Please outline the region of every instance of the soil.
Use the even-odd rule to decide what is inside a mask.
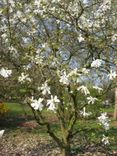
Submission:
[[[0,156],[61,156],[59,149],[55,143],[50,139],[52,138],[46,137],[42,137],[36,134],[24,133],[20,132],[16,134],[12,133],[9,135],[5,134],[0,140]],[[81,154],[77,154],[73,153],[72,156],[113,156],[117,156],[117,153],[111,155],[111,154],[108,155],[108,154],[97,151],[98,152],[90,152],[86,151],[85,153]],[[96,151],[96,147],[91,147],[94,148]]]

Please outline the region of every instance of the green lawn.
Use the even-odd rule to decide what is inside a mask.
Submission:
[[[15,116],[20,115],[25,115],[25,114],[29,115],[33,114],[31,113],[31,109],[27,106],[23,104],[15,103],[6,103],[6,107],[8,108],[8,115],[12,115],[10,116],[14,115],[12,116],[17,115]]]
[[[35,128],[25,127],[20,126],[21,123],[34,120],[33,115],[31,112],[31,109],[27,106],[16,103],[6,103],[6,105],[9,111],[8,112],[6,116],[6,121],[3,121],[3,127],[6,131],[7,135],[17,135],[20,131],[20,133],[24,133],[37,135],[39,136],[48,138],[49,137],[47,133],[46,132],[46,128],[44,127],[39,126]],[[83,140],[87,139],[89,142],[99,142],[100,139],[103,134],[105,134],[103,129],[97,124],[95,120],[91,119],[92,120],[79,120],[75,128],[78,129],[88,128],[87,129],[87,131],[85,130],[79,133],[76,138],[82,142],[82,139],[80,138],[86,138]],[[116,150],[117,150],[117,123],[112,120],[111,123],[111,127],[109,131],[107,133],[106,131],[106,135],[108,135],[111,142],[110,147],[111,149]],[[50,121],[53,125],[53,130],[56,131],[57,134],[60,135],[60,133],[58,133],[58,129],[59,125],[56,121],[53,114],[51,113],[45,112],[46,115]],[[104,108],[103,107],[102,112],[106,112],[111,113],[113,112],[113,108]]]

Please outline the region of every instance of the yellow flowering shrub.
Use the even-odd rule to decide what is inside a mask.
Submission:
[[[6,103],[0,102],[0,117],[4,116],[5,114],[8,110],[8,109],[5,104]]]

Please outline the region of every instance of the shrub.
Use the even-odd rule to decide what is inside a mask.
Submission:
[[[5,104],[6,103],[0,102],[0,119],[2,117],[7,113],[8,109]]]

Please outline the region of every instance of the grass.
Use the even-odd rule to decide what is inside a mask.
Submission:
[[[8,109],[7,115],[6,117],[13,120],[17,123],[20,119],[22,121],[26,120],[30,120],[34,119],[33,116],[33,115],[30,108],[28,108],[30,107],[22,104],[16,103],[6,103],[6,105]],[[87,120],[81,119],[83,120],[78,121],[77,127],[83,128],[85,125],[85,127],[89,127],[90,124],[90,128],[99,128],[99,125],[94,121],[96,120],[90,119],[92,120]],[[57,125],[56,119],[53,113],[49,112],[45,112],[45,114],[50,122],[52,121],[52,122],[54,126],[54,130],[57,129],[58,126]],[[104,112],[113,113],[114,108],[113,107],[109,107],[107,108],[102,108],[101,111]],[[111,122],[111,126],[113,126],[112,124]],[[115,125],[114,127],[116,127]]]
[[[102,112],[113,113],[114,109],[114,107],[112,106],[110,107],[106,107],[101,109]]]
[[[30,108],[28,106],[17,103],[5,103],[7,108],[8,108],[8,112],[6,113],[5,118],[1,119],[0,122],[0,127],[1,127],[0,129],[5,129],[6,133],[5,133],[6,135],[15,136],[21,133],[23,134],[24,132],[24,134],[40,136],[43,138],[48,138],[48,133],[47,135],[45,127],[43,127],[37,126],[36,128],[23,126],[23,123],[28,122],[30,123],[31,121],[33,125],[33,122],[34,118]],[[34,124],[35,126],[35,121]]]
[[[31,113],[31,109],[27,106],[22,104],[16,103],[6,103],[6,107],[8,108],[8,115],[13,116],[17,115],[15,116],[20,115],[25,115],[25,114],[29,115],[33,114]]]
[[[17,103],[6,103],[6,105],[9,111],[8,112],[6,118],[7,120],[2,122],[2,128],[5,129],[7,134],[10,135],[14,136],[18,134],[19,133],[30,134],[28,135],[33,134],[39,136],[40,136],[43,138],[49,138],[48,134],[46,132],[46,128],[44,127],[39,126],[36,128],[31,128],[18,126],[22,123],[27,121],[34,120],[33,116],[31,112],[31,109],[27,106],[22,105]],[[105,134],[108,135],[110,140],[111,140],[110,149],[113,150],[117,150],[117,122],[114,121],[114,125],[112,120],[111,125],[111,127],[109,131],[105,133],[105,131],[97,124],[95,120],[91,119],[92,120],[82,120],[78,121],[77,126],[76,124],[76,129],[80,129],[87,128],[88,131],[85,131],[78,134],[78,139],[84,138],[88,140],[90,144],[90,142],[99,142],[99,141],[104,133]],[[52,121],[53,125],[53,129],[57,134],[61,134],[59,133],[58,132],[58,124],[53,116],[53,114],[51,113],[46,112],[45,114],[47,115],[48,119],[48,120]],[[111,113],[113,112],[113,108],[111,107],[107,107],[109,108],[104,108],[100,111],[105,112]]]

